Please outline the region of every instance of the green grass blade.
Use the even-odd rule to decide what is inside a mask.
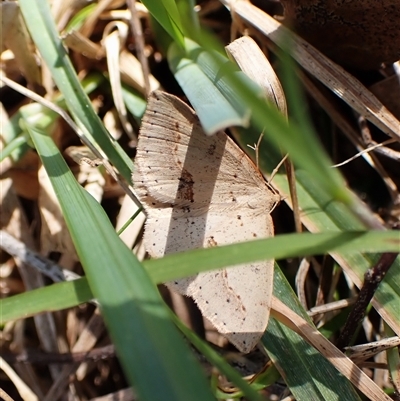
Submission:
[[[186,39],[184,50],[173,44],[168,49],[168,59],[170,67],[176,79],[187,96],[200,119],[204,130],[208,136],[232,126],[249,126],[251,111],[249,106],[241,101],[231,89],[231,81],[233,75],[236,80],[244,81],[244,85],[251,86],[261,97],[262,91],[250,79],[219,53],[207,51],[191,40]]]
[[[254,83],[247,79],[243,79],[243,74],[233,73],[236,67],[226,56],[222,57],[215,47],[214,42],[208,34],[200,33],[197,38],[200,45],[196,45],[193,41],[187,41],[185,51],[177,48],[172,45],[169,54],[170,67],[188,98],[198,114],[204,128],[224,126],[223,120],[225,112],[221,114],[218,122],[218,112],[222,110],[228,110],[224,101],[215,106],[211,116],[206,103],[211,97],[213,104],[219,95],[227,101],[234,110],[251,110],[252,122],[259,132],[266,130],[266,139],[278,149],[282,149],[290,154],[295,164],[309,172],[332,197],[348,204],[352,204],[353,200],[350,194],[345,188],[342,178],[337,170],[330,168],[329,159],[309,124],[305,121],[300,124],[290,123],[279,113],[275,106],[261,99],[259,89]],[[213,90],[209,85],[205,85],[204,75],[214,84]],[[294,70],[289,66],[290,71],[287,75],[294,76]],[[298,92],[293,87],[294,97]],[[191,71],[185,72],[189,65]],[[195,79],[191,78],[190,73],[194,74]],[[298,103],[302,100],[297,98]]]
[[[39,0],[33,2],[29,0],[21,0],[19,4],[26,24],[34,42],[48,67],[57,86],[64,96],[68,109],[77,123],[85,132],[90,133],[111,161],[125,178],[129,182],[131,178],[131,170],[125,161],[116,149],[116,145],[95,112],[88,97],[83,90],[76,73],[56,29],[47,0]]]
[[[264,346],[272,360],[284,374],[285,381],[290,388],[295,398],[300,401],[317,400],[330,400],[334,401],[341,400],[360,400],[351,383],[342,375],[316,350],[297,334],[273,318],[271,318],[268,325],[267,330],[262,339]],[[274,294],[283,302],[301,316],[310,322],[310,320],[280,269],[276,265],[274,281]]]
[[[323,357],[298,335],[275,320],[271,319],[263,339],[264,345],[274,361],[279,364],[280,368],[284,371],[286,380],[291,389],[299,400],[318,399],[332,400],[332,388],[338,388],[345,400],[358,400],[352,388],[345,378],[339,374]],[[2,301],[1,309],[5,311],[3,323],[11,319],[24,317],[47,310],[54,310],[72,306],[75,302],[79,303],[93,298],[85,279],[75,280],[77,281],[56,284],[45,288],[8,298]],[[241,381],[240,377],[211,349],[194,335],[187,330],[181,323],[177,322],[181,329],[206,358],[240,388],[249,399],[257,399],[254,391]],[[299,304],[295,295],[277,265],[274,280],[274,294],[303,317],[307,318],[306,314]],[[59,299],[62,294],[62,302],[54,306],[54,299]],[[20,316],[10,314],[10,310],[19,311]],[[26,302],[33,306],[26,310]]]
[[[353,211],[354,204],[361,201],[353,200],[351,205],[341,202],[316,179],[312,172],[297,168],[296,173],[298,201],[300,206],[302,222],[308,230],[314,233],[353,232],[366,229],[364,225],[356,216]],[[397,334],[400,334],[400,317],[398,310],[400,295],[400,283],[396,276],[396,272],[400,267],[400,257],[398,257],[380,285],[373,300],[373,304],[382,316]],[[387,252],[383,249],[371,248],[364,248],[357,246],[350,252],[344,252],[344,248],[329,251],[359,288],[363,282],[365,271],[372,266],[380,256],[376,253]],[[260,169],[265,172],[272,171],[281,160],[281,156],[263,142],[259,149],[259,157]],[[291,199],[286,174],[279,172],[274,176],[272,184],[279,192],[283,199]],[[259,132],[248,129],[237,139],[242,148],[254,157],[254,152],[249,150],[247,145],[256,143],[259,138]],[[396,231],[389,231],[394,245],[394,252],[398,252],[400,248],[397,241],[400,240],[400,233]]]
[[[96,8],[98,5],[95,3],[88,5],[77,12],[71,19],[67,25],[64,30],[64,33],[70,33],[70,32],[75,30],[79,30],[86,20],[90,15]]]
[[[62,310],[68,308],[90,301],[93,297],[86,278],[58,283],[45,287],[29,291],[4,299],[0,301],[0,323],[1,325],[9,321],[26,318],[39,313]]]
[[[105,321],[128,379],[143,400],[209,400],[213,398],[204,376],[180,337],[156,288],[146,272],[133,254],[118,237],[102,208],[91,196],[78,185],[52,140],[34,127],[28,126],[32,139],[45,167],[59,201],[69,230],[93,294],[100,303]]]
[[[348,231],[360,229],[362,226],[349,207],[332,199],[305,171],[298,171],[297,176],[297,189],[300,206],[304,213],[302,220],[306,227],[312,232],[327,231]],[[372,302],[381,315],[397,334],[400,334],[400,316],[399,311],[400,289],[400,283],[397,276],[400,268],[400,257],[398,257],[379,286]],[[365,271],[377,262],[380,253],[385,251],[372,249],[349,253],[338,250],[331,254],[359,288],[363,284]],[[289,194],[285,177],[275,176],[274,182],[284,196]],[[393,240],[400,240],[400,233],[396,231],[388,231],[393,235]],[[396,245],[397,249],[393,252],[398,252],[400,248]]]
[[[376,252],[392,251],[400,246],[400,239],[397,232],[385,231],[363,232],[332,232],[316,234],[307,233],[299,234],[288,234],[266,239],[205,249],[199,249],[181,253],[168,255],[161,259],[147,260],[143,264],[154,283],[161,283],[194,274],[198,272],[246,263],[269,259],[280,259],[291,257],[325,253],[334,250],[349,258],[365,250]],[[20,318],[24,315],[14,314],[12,319]],[[11,298],[0,301],[4,303],[10,302]],[[391,271],[387,277],[391,282]],[[67,305],[73,304],[71,299]],[[397,264],[400,258],[396,259]],[[91,300],[88,298],[83,301]],[[51,308],[50,304],[46,307]]]
[[[373,251],[379,248],[388,251],[398,248],[400,244],[400,239],[395,231],[382,232],[378,231],[363,232],[343,232],[311,234],[309,233],[280,235],[276,237],[205,249],[198,249],[166,256],[162,259],[145,261],[145,265],[156,282],[164,282],[183,277],[202,271],[270,259],[281,259],[298,256],[307,256],[315,254],[323,254],[330,251],[340,252],[346,255],[356,254],[358,250]]]
[[[183,27],[179,10],[174,0],[144,0],[143,3],[151,14],[176,43],[182,47],[184,46],[184,27]]]
[[[245,381],[236,370],[231,367],[221,355],[220,355],[205,342],[189,329],[173,314],[173,318],[176,324],[197,350],[214,366],[218,369],[220,373],[224,375],[236,386],[241,390],[240,395],[244,395],[249,401],[260,401],[264,400],[254,387]]]

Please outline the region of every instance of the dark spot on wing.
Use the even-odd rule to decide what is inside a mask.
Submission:
[[[177,197],[179,199],[187,200],[191,202],[194,202],[194,193],[193,188],[194,184],[193,177],[186,169],[182,169],[181,178],[180,176],[179,181]]]
[[[212,236],[211,236],[207,239],[207,243],[208,247],[216,247],[218,244],[214,237]]]
[[[211,144],[207,150],[207,152],[210,156],[214,155],[215,149],[216,151],[216,146],[214,142],[213,144]]]

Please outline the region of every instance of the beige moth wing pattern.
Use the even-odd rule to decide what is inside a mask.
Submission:
[[[244,153],[223,131],[211,137],[205,135],[194,111],[177,97],[157,90],[150,95],[140,131],[133,177],[135,190],[147,213],[144,240],[145,249],[151,257],[158,258],[168,254],[193,249],[235,243],[253,239],[273,236],[273,224],[270,213],[280,197],[272,191],[249,158]],[[166,284],[171,289],[194,299],[202,313],[216,328],[223,335],[242,352],[250,352],[265,331],[269,316],[273,281],[273,260],[202,273]]]

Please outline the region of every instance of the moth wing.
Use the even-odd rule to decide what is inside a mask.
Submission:
[[[234,143],[223,131],[211,137],[205,135],[193,110],[177,98],[166,93],[156,91],[150,95],[145,115],[142,122],[135,161],[134,182],[139,198],[146,204],[152,205],[158,202],[165,207],[178,206],[205,209],[212,203],[214,207],[225,207],[236,204],[240,205],[251,200],[255,203],[261,198],[267,213],[271,210],[277,199],[276,195],[267,187],[264,180],[249,158]]]
[[[160,92],[154,92],[150,97],[142,124],[135,161],[135,171],[133,177],[137,193],[148,215],[144,237],[145,248],[152,257],[161,257],[166,254],[193,249],[234,243],[273,235],[273,224],[269,214],[278,197],[271,190],[250,160],[223,132],[209,138],[205,135],[193,110],[174,96]],[[201,274],[166,284],[171,288],[182,294],[193,297],[205,317],[242,352],[249,352],[259,340],[266,327],[272,291],[273,261],[266,261]]]
[[[184,295],[192,297],[205,317],[242,352],[249,352],[256,344],[264,332],[268,321],[272,294],[273,276],[273,261],[265,261],[256,263],[245,264],[229,268],[202,273],[172,282],[166,283],[169,288]],[[223,214],[211,212],[198,216],[174,216],[171,209],[168,213],[153,213],[147,222],[144,239],[146,249],[152,257],[161,257],[166,253],[174,253],[196,248],[209,247],[240,242],[257,238],[264,238],[273,235],[273,224],[270,215],[257,215],[249,212],[230,218]]]

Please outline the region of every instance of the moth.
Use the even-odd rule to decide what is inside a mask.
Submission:
[[[165,92],[155,91],[150,95],[140,131],[133,175],[134,188],[147,214],[143,244],[151,257],[158,258],[168,254],[199,248],[212,247],[274,236],[273,223],[270,213],[279,200],[279,196],[266,182],[251,160],[225,133],[220,132],[213,136],[206,136],[194,111],[178,98]],[[273,259],[197,274],[193,276],[166,283],[171,290],[193,298],[203,315],[234,345],[243,353],[250,352],[258,342],[266,329],[269,316],[273,282]]]

